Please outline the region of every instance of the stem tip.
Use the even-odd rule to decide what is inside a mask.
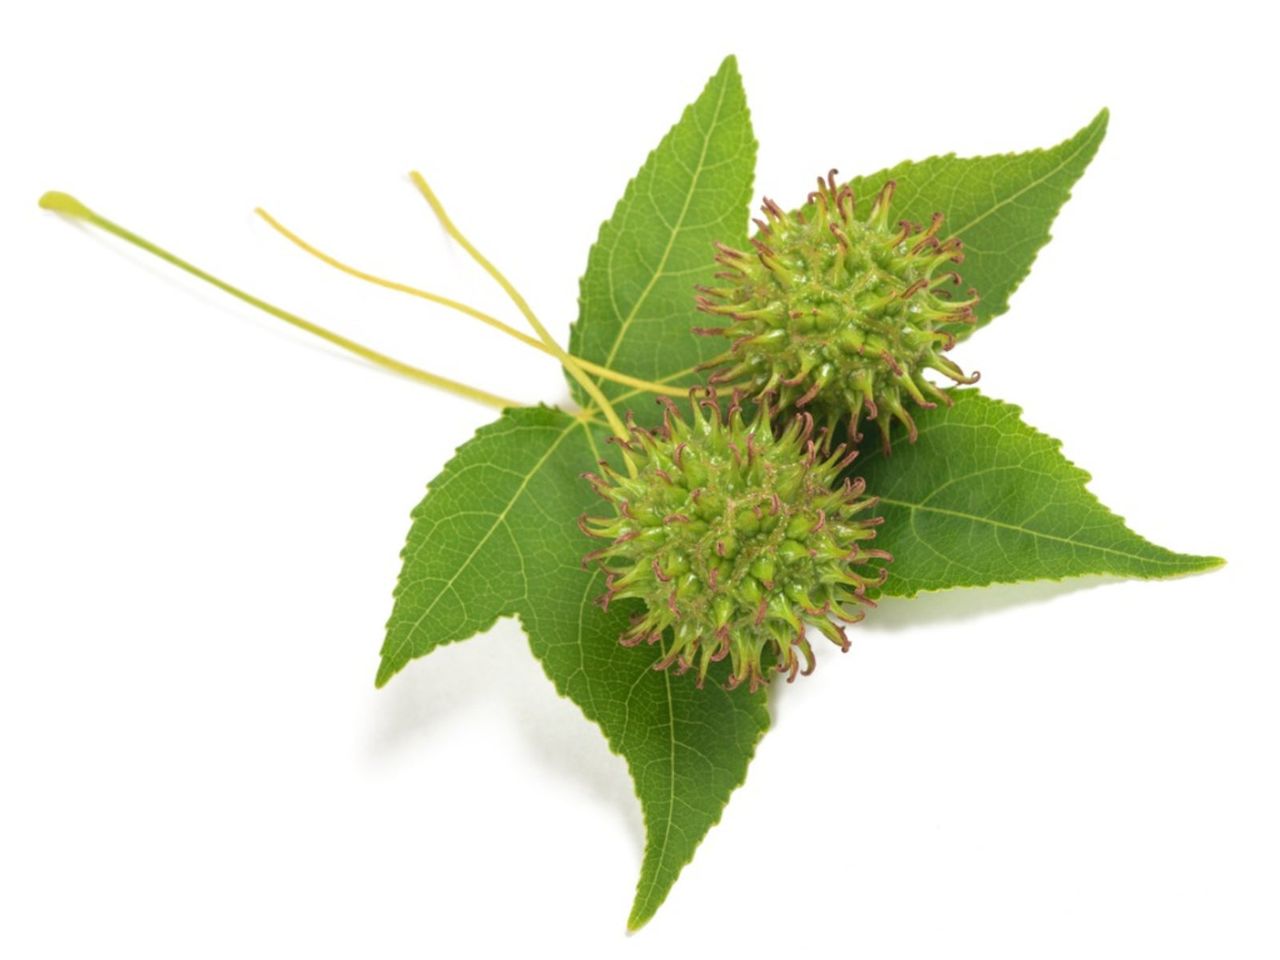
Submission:
[[[80,218],[87,218],[91,215],[89,209],[78,200],[69,194],[57,191],[48,191],[39,199],[39,206],[44,209]]]

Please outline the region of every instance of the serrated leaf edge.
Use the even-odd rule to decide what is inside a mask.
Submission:
[[[1132,529],[1123,517],[1104,504],[1087,486],[1093,478],[1089,472],[1076,464],[1062,453],[1063,442],[1028,423],[1023,417],[1023,408],[1013,403],[988,396],[975,389],[951,391],[955,403],[968,402],[970,397],[980,397],[1010,414],[1037,438],[1046,441],[1061,458],[1063,464],[1079,481],[1082,488],[1096,504],[1123,524],[1134,537],[1155,549],[1173,552],[1147,539]],[[1104,574],[1091,573],[1071,574],[1060,576],[994,577],[982,583],[940,587],[920,587],[906,593],[886,591],[885,596],[909,600],[924,593],[935,593],[956,589],[978,589],[988,586],[1042,581],[1061,582],[1087,576],[1109,576]],[[1151,576],[1133,575],[1115,575],[1117,579],[1169,580],[1202,574],[1222,566],[1227,562],[1221,557],[1191,554],[1177,554],[1186,560],[1201,563],[1198,568]],[[1109,548],[1075,544],[1062,538],[1007,524],[1000,524],[983,517],[964,515],[948,512],[973,522],[1008,527],[1028,536],[1050,539],[1104,552],[1120,553]],[[879,496],[881,502],[908,510],[925,509],[918,505]],[[881,449],[873,448],[860,458],[861,464],[883,455]],[[1126,555],[1145,562],[1160,563],[1149,558]],[[921,437],[931,428],[927,425],[919,431]],[[892,569],[888,583],[893,581]]]
[[[628,181],[622,195],[615,204],[608,217],[601,222],[589,251],[592,252],[606,240],[605,234],[619,211],[636,202],[638,183],[645,169],[669,143],[675,135],[677,128],[693,115],[698,102],[710,87],[717,82],[728,83],[731,78],[741,79],[736,56],[731,54],[725,58],[694,101],[686,106],[679,118],[667,131],[657,145],[649,151],[636,173]],[[615,317],[622,325],[603,364],[610,365],[625,337],[631,323],[661,275],[675,237],[683,226],[682,222],[671,229],[667,247],[652,276],[627,317],[619,316],[615,306]],[[570,330],[571,350],[576,332],[582,322],[585,301],[586,283],[590,266],[589,256],[588,267],[579,278],[578,315]],[[686,209],[696,187],[697,180],[703,170],[700,164],[685,198]],[[669,375],[661,383],[695,373],[693,368]],[[581,387],[570,379],[569,385],[576,399],[583,401],[576,393]],[[703,134],[703,154],[711,138],[712,129]],[[754,156],[758,149],[758,141],[753,134],[749,146]],[[743,110],[750,125],[751,111],[744,98]],[[725,92],[722,89],[716,112],[717,123]],[[597,377],[602,389],[609,389],[609,384]],[[747,211],[744,207],[744,227],[747,219]],[[612,284],[612,268],[607,272]],[[749,207],[751,193],[749,189],[747,203]],[[709,252],[708,265],[712,261]]]
[[[1004,307],[998,312],[985,315],[976,327],[964,325],[953,325],[948,327],[960,342],[1008,311],[1012,298],[1031,272],[1041,252],[1053,239],[1052,226],[1060,212],[1072,198],[1075,186],[1091,163],[1106,134],[1110,116],[1109,108],[1104,107],[1090,122],[1070,136],[1052,146],[1019,151],[961,157],[954,152],[929,156],[922,160],[904,160],[871,174],[855,177],[859,180],[882,183],[906,168],[942,161],[955,161],[960,162],[1004,159],[1011,160],[1051,154],[1079,139],[1082,143],[1051,171],[1045,174],[1010,197],[1000,201],[979,217],[949,232],[963,240],[964,232],[1000,208],[1040,185],[1060,171],[1084,152],[1088,153],[1081,174],[1073,182],[1054,211],[1042,243],[1037,244],[1025,268],[1012,282],[1006,294]]]

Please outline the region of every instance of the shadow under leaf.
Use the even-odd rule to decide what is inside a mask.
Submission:
[[[504,618],[485,634],[439,648],[421,662],[410,665],[378,694],[377,722],[370,736],[369,752],[377,758],[399,753],[419,741],[435,736],[473,710],[502,713],[524,737],[532,753],[552,776],[577,782],[591,797],[616,809],[639,856],[643,852],[644,830],[640,808],[623,758],[613,755],[598,728],[586,720],[573,703],[558,696],[533,655],[516,621]]]

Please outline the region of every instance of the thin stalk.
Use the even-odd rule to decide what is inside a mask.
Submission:
[[[461,312],[551,357],[557,357],[556,353],[541,340],[530,336],[493,316],[454,299],[397,281],[387,279],[352,266],[321,250],[291,230],[262,208],[256,208],[255,213],[277,232],[305,252],[331,267],[351,276],[374,285],[429,301]],[[684,397],[688,391],[624,374],[584,359],[574,356],[574,360],[585,370],[605,379],[636,388],[636,391]]]
[[[595,382],[584,373],[575,358],[571,357],[550,334],[531,309],[524,298],[505,277],[458,229],[448,216],[440,202],[421,174],[414,171],[409,176],[422,194],[446,231],[502,288],[528,321],[543,342],[599,407],[617,437],[625,441],[630,439],[630,433],[623,424],[616,411]],[[635,471],[628,457],[628,468]]]
[[[663,386],[665,390],[673,391],[672,395],[678,395],[682,397],[688,397],[690,388],[674,388],[665,386],[668,382],[698,372],[699,367],[695,365],[662,377],[654,384]],[[620,401],[629,399],[642,391],[632,390],[620,394],[616,399]]]
[[[664,385],[670,381],[698,372],[699,366],[693,366],[665,376],[655,383],[655,385],[663,385],[666,390],[672,391],[672,396],[677,395],[688,398],[691,388],[671,388]],[[585,407],[581,412],[581,416],[589,421],[595,421],[596,407],[592,404]],[[616,399],[619,403],[646,391],[633,389],[618,395]]]
[[[99,215],[70,195],[56,191],[46,193],[39,201],[41,207],[91,224],[212,285],[247,304],[379,366],[454,394],[501,409],[521,404],[481,389],[440,376],[402,362],[340,335],[262,300],[223,281],[117,224]]]

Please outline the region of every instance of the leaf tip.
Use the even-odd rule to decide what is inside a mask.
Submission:
[[[384,658],[380,663],[374,682],[375,689],[382,689],[398,671],[397,667]]]
[[[1164,580],[1180,579],[1209,573],[1225,566],[1227,562],[1224,558],[1215,556],[1175,553],[1171,551],[1166,551],[1176,565],[1171,571],[1147,575],[1138,575],[1140,579],[1153,580],[1157,579]]]
[[[1104,135],[1109,125],[1110,113],[1109,107],[1102,107],[1088,126],[1088,128],[1096,128],[1100,139]]]
[[[739,74],[738,62],[736,54],[730,53],[724,57],[716,73]]]

